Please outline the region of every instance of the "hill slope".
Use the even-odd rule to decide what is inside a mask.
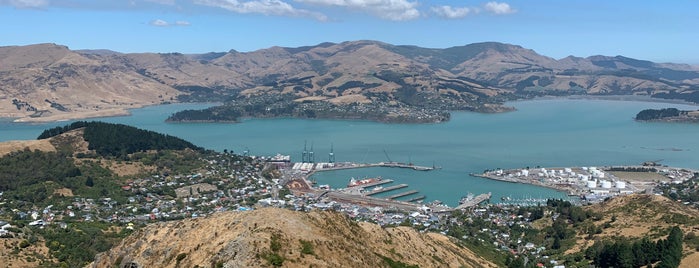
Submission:
[[[622,57],[594,56],[586,58],[572,57],[556,60],[515,45],[490,42],[440,49],[393,45],[375,41],[354,41],[293,48],[275,47],[244,53],[235,51],[188,55],[177,53],[150,53],[124,54],[107,51],[73,51],[64,46],[45,44],[15,47],[0,47],[0,117],[20,117],[24,120],[53,120],[125,113],[124,109],[173,101],[221,101],[268,94],[284,94],[297,101],[318,101],[334,104],[365,103],[398,104],[441,110],[503,111],[498,105],[507,100],[545,95],[592,94],[631,94],[699,101],[699,68],[678,64],[662,64]]]
[[[388,262],[382,256],[397,262],[424,267],[494,267],[494,265],[476,256],[471,252],[452,243],[447,237],[435,233],[421,234],[407,227],[381,229],[378,225],[367,223],[356,223],[341,214],[330,212],[315,212],[305,213],[273,208],[267,208],[248,212],[226,212],[213,214],[205,218],[191,219],[175,222],[153,224],[128,237],[118,246],[98,257],[91,267],[106,267],[117,264],[121,267],[130,262],[142,267],[192,267],[196,265],[203,267],[222,265],[226,267],[271,267],[272,263],[264,258],[271,253],[283,258],[283,267],[388,267]]]

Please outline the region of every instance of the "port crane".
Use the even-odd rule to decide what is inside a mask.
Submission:
[[[390,158],[386,150],[384,149],[383,151],[385,155],[388,160],[389,163],[393,163],[393,162]]]

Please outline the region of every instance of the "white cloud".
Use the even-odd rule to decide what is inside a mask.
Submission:
[[[460,7],[453,7],[444,5],[446,6],[436,6],[431,8],[434,13],[441,17],[451,19],[456,19],[463,18],[471,14],[474,14],[479,12],[478,8]]]
[[[517,10],[513,9],[509,4],[496,2],[492,1],[494,2],[489,2],[485,4],[484,8],[488,11],[498,15],[511,14],[517,12]]]
[[[417,8],[418,4],[417,0],[413,2],[406,0],[294,0],[298,2],[315,5],[336,6],[364,11],[384,19],[397,21],[412,20],[420,17],[420,12]]]
[[[156,20],[152,20],[149,24],[153,26],[161,27],[180,26],[187,26],[192,25],[187,21],[177,21],[173,23],[171,23],[161,19],[154,19]]]
[[[40,8],[45,7],[49,5],[49,1],[47,0],[9,0],[7,3],[12,6],[19,8]]]
[[[250,13],[254,13],[268,15],[299,17],[310,17],[322,21],[326,21],[328,17],[320,13],[302,9],[298,9],[283,1],[279,0],[252,0],[248,1],[228,0],[194,0],[195,4],[225,9],[233,12],[246,14]]]

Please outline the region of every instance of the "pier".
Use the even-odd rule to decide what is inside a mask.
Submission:
[[[394,190],[408,187],[408,185],[406,184],[398,184],[400,185],[391,186],[378,190],[367,192],[364,194],[367,196],[369,196]]]
[[[406,201],[408,202],[415,202],[420,201],[425,199],[427,197],[424,195],[423,195],[413,198],[410,199]]]
[[[431,171],[438,168],[434,167],[414,165],[410,163],[390,162],[368,163],[361,164],[359,163],[354,163],[346,162],[344,163],[333,163],[333,166],[326,166],[331,163],[293,163],[291,170],[298,170],[308,172],[307,176],[309,176],[316,172],[362,168],[379,167],[402,168],[412,169],[418,171]]]
[[[407,168],[409,168],[418,171],[430,171],[435,169],[435,167],[420,166],[411,164],[408,164],[396,162],[381,162],[376,164],[374,164],[383,167]]]
[[[345,202],[364,205],[371,206],[376,206],[396,209],[408,211],[420,211],[420,208],[416,204],[412,203],[395,200],[383,199],[371,197],[348,194],[337,192],[328,192],[323,196],[325,196],[337,202]]]
[[[491,193],[486,193],[488,194],[483,194],[479,195],[472,199],[466,201],[455,208],[454,210],[460,210],[472,207],[477,205],[490,199],[491,197]]]
[[[354,187],[363,188],[367,188],[371,187],[386,184],[391,183],[394,181],[391,179],[381,179],[380,181],[376,182],[369,183],[361,185],[354,186]]]
[[[408,191],[389,196],[387,199],[391,200],[402,197],[418,193],[418,191],[416,190],[411,190],[409,191]]]

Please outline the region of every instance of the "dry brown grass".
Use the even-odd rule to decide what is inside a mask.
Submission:
[[[695,268],[699,266],[699,252],[694,252],[684,257],[681,262],[679,268]]]
[[[613,175],[622,180],[632,182],[630,183],[637,182],[647,182],[666,181],[670,181],[670,179],[663,175],[655,172],[637,172],[615,171],[608,171]]]
[[[11,267],[28,268],[39,267],[39,262],[36,258],[36,256],[42,256],[47,259],[57,263],[57,260],[49,257],[49,249],[45,246],[45,242],[41,240],[38,241],[26,248],[20,250],[19,253],[14,253],[14,247],[24,240],[23,238],[2,238],[0,241],[0,267]],[[28,261],[28,258],[32,258],[36,261]]]
[[[586,208],[602,215],[602,219],[595,224],[600,227],[606,223],[610,223],[610,227],[604,228],[602,233],[594,236],[595,239],[617,239],[621,237],[638,238],[646,236],[656,239],[664,237],[664,231],[674,226],[678,226],[686,233],[699,223],[699,211],[690,207],[680,204],[662,196],[652,195],[635,194],[630,196],[618,197]],[[594,240],[586,240],[584,235],[578,235],[575,247],[576,251],[583,250],[594,243]],[[690,249],[685,249],[685,253],[689,253]],[[616,219],[612,223],[612,216]],[[568,252],[574,252],[572,249]]]
[[[357,94],[352,94],[354,95],[345,95],[330,99],[329,102],[333,103],[334,104],[345,104],[358,102],[361,103],[371,103],[371,100],[367,99],[366,96]]]
[[[330,212],[296,212],[283,209],[266,208],[248,212],[228,212],[218,213],[202,218],[154,224],[131,235],[118,246],[100,256],[92,267],[106,267],[114,264],[117,259],[136,262],[142,267],[177,267],[175,256],[184,253],[188,255],[180,262],[179,267],[191,267],[195,265],[206,268],[220,262],[226,267],[271,267],[261,256],[270,251],[271,237],[276,236],[281,248],[276,253],[285,258],[284,267],[382,267],[386,264],[377,254],[410,264],[416,264],[422,267],[496,267],[493,264],[477,256],[472,252],[453,243],[445,236],[433,233],[423,234],[407,227],[383,229],[377,225],[368,223],[357,223],[341,214]],[[301,253],[301,240],[310,241],[314,254]]]
[[[51,151],[56,151],[56,148],[47,140],[27,140],[25,141],[10,141],[0,142],[0,157],[10,153],[16,151],[24,150],[25,148],[30,150]]]

